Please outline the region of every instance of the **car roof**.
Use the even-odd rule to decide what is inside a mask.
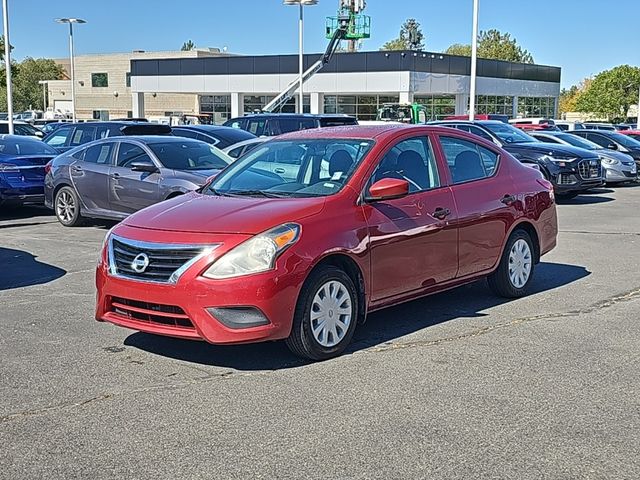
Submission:
[[[178,129],[183,128],[193,130],[199,130],[205,132],[210,132],[218,130],[239,130],[235,128],[227,126],[217,125],[176,125],[171,128]]]

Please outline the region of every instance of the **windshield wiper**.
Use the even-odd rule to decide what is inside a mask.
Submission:
[[[261,196],[267,198],[285,198],[290,195],[279,194],[281,193],[270,192],[261,190],[234,190],[236,191],[219,192],[217,193],[221,195],[234,196]]]

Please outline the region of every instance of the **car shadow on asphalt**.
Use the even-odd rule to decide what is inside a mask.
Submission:
[[[50,282],[63,276],[67,273],[66,270],[38,261],[36,256],[24,251],[4,247],[0,247],[0,291],[41,284]]]
[[[33,205],[27,205],[25,206],[0,206],[0,221],[22,220],[27,219],[31,219],[35,217],[51,217],[55,220],[54,212],[51,210],[43,206]]]
[[[561,205],[579,205],[598,204],[611,202],[615,200],[614,198],[610,197],[603,196],[591,194],[586,195],[582,194],[572,199],[557,199],[557,203]]]
[[[352,353],[378,345],[384,344],[435,325],[462,318],[476,318],[490,315],[485,310],[512,301],[492,295],[485,281],[481,280],[452,290],[372,313],[365,324],[358,326],[351,344],[345,354]],[[296,367],[311,363],[291,355],[283,341],[243,345],[219,346],[206,343],[175,339],[138,332],[126,337],[124,344],[157,355],[198,364],[230,368],[242,371],[273,370]],[[591,273],[585,267],[565,264],[541,262],[537,267],[535,276],[531,286],[530,295],[555,289],[582,279]]]

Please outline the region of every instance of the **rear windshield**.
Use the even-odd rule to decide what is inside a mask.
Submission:
[[[0,141],[0,154],[11,155],[58,155],[58,152],[47,144],[39,140],[26,138],[24,139],[14,138],[9,140],[5,139]]]

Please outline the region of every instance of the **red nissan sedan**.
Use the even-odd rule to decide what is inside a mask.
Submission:
[[[295,354],[317,361],[339,355],[349,344],[357,324],[365,320],[367,313],[486,277],[494,293],[510,298],[525,295],[540,257],[556,246],[557,221],[553,189],[537,170],[523,165],[495,145],[469,133],[445,127],[388,125],[307,130],[282,136],[265,143],[229,167],[199,191],[157,204],[130,216],[108,233],[97,269],[97,319],[140,331],[219,344],[233,344],[283,339]]]

